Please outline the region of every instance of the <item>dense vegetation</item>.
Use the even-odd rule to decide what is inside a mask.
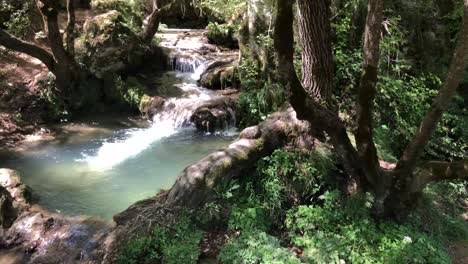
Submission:
[[[118,256],[118,263],[196,263],[202,254],[200,242],[211,233],[221,233],[225,238],[217,253],[216,260],[225,263],[452,263],[449,246],[468,241],[467,211],[468,197],[467,168],[468,134],[466,53],[468,49],[468,0],[403,0],[393,1],[371,0],[312,1],[272,0],[193,0],[186,4],[196,11],[197,24],[206,25],[208,41],[225,49],[239,49],[240,55],[232,78],[239,81],[240,94],[237,103],[238,126],[242,128],[258,124],[287,103],[291,104],[299,118],[317,126],[317,138],[324,142],[306,149],[287,147],[259,160],[251,173],[240,178],[226,180],[214,188],[215,197],[201,208],[186,208],[175,226],[158,226],[149,234],[141,234],[125,243]],[[91,6],[97,10],[116,10],[121,13],[112,22],[123,26],[117,33],[111,31],[105,43],[93,43],[92,31],[72,33],[82,50],[72,50],[57,32],[49,29],[47,37],[52,44],[51,50],[19,40],[30,37],[33,2],[37,2],[49,8],[42,11],[42,17],[52,23],[57,16],[46,11],[64,9],[53,1],[39,0],[22,3],[0,0],[0,45],[39,58],[52,74],[42,82],[41,98],[55,120],[65,119],[72,112],[102,105],[124,106],[137,111],[147,90],[132,73],[144,63],[142,58],[155,52],[157,40],[154,36],[161,22],[178,23],[172,13],[177,2],[160,1],[159,8],[148,1],[91,0]],[[93,52],[106,45],[124,47],[134,39],[139,40],[119,53],[115,60],[126,59],[124,69],[101,71],[110,61],[99,61]],[[309,44],[309,33],[319,40]],[[26,46],[21,49],[13,47],[18,43]],[[317,11],[323,3],[326,12]],[[307,29],[303,24],[318,25]],[[420,175],[430,175],[419,181]],[[142,23],[146,15],[149,23]]]

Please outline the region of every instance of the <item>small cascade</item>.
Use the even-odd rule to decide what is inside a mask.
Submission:
[[[172,30],[168,29],[160,33],[161,41],[160,46],[167,50],[168,62],[168,68],[175,72],[180,81],[177,86],[182,89],[184,93],[182,97],[168,99],[163,106],[163,110],[154,116],[152,125],[148,128],[144,129],[135,129],[127,131],[125,135],[118,140],[114,138],[104,142],[94,155],[88,155],[84,159],[93,170],[103,170],[111,168],[132,157],[137,155],[149,147],[155,142],[163,138],[168,137],[180,131],[181,129],[194,126],[190,121],[190,119],[198,107],[210,100],[220,98],[213,92],[201,87],[197,86],[197,82],[200,78],[201,74],[205,71],[210,62],[216,59],[216,55],[212,54],[208,57],[205,52],[201,52],[206,45],[205,37],[202,30]],[[229,112],[232,118],[224,127],[229,128],[235,127],[235,113],[231,108]]]
[[[196,81],[206,66],[200,61],[195,60],[193,61],[176,60],[180,68],[188,70],[184,74],[181,70],[175,75],[183,81],[180,87],[184,92],[184,96],[180,98],[171,98],[166,101],[162,111],[154,116],[152,125],[149,128],[132,130],[127,131],[123,140],[104,142],[95,155],[87,156],[84,159],[93,170],[104,170],[109,169],[128,159],[137,155],[146,149],[153,143],[161,139],[172,135],[178,132],[183,128],[192,127],[190,118],[198,107],[207,101],[218,97],[214,93],[196,85]]]
[[[169,56],[169,68],[174,71],[177,71],[185,73],[194,73],[204,62],[202,59],[189,57],[182,57],[172,54],[170,55]]]

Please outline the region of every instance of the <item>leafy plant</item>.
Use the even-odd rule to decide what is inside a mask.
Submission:
[[[4,25],[9,33],[17,37],[22,38],[26,37],[30,32],[30,27],[31,23],[29,14],[31,9],[33,8],[33,1],[25,1],[21,3],[15,3],[13,6],[13,2],[4,0],[0,1],[0,16],[3,16],[0,20],[0,26]],[[2,19],[6,18],[6,20]]]
[[[188,263],[197,263],[200,253],[199,244],[202,238],[202,232],[194,226],[187,216],[182,216],[178,223],[171,227],[164,228],[160,227],[155,228],[151,234],[147,236],[137,238],[130,241],[122,248],[118,257],[118,263],[125,264],[139,264],[160,262],[169,264]]]
[[[236,48],[238,47],[238,43],[236,37],[235,39],[235,34],[236,30],[234,25],[230,24],[219,24],[216,22],[210,22],[208,25],[208,29],[207,36],[210,43],[229,48]]]
[[[252,231],[243,233],[238,237],[231,239],[222,249],[218,257],[221,262],[227,264],[242,264],[240,263],[249,264],[253,263],[266,264],[292,264],[301,263],[299,259],[293,255],[291,251],[281,246],[278,239],[261,231]]]
[[[394,222],[375,222],[370,213],[370,208],[372,201],[372,197],[365,195],[358,196],[350,199],[341,199],[338,192],[328,192],[321,197],[324,201],[323,205],[300,206],[288,212],[286,224],[290,232],[291,243],[304,249],[304,254],[308,262],[319,263],[426,263],[450,263],[450,259],[446,253],[442,244],[433,236],[423,233],[416,227],[410,224],[401,225]]]

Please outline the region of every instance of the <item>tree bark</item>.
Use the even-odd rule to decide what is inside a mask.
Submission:
[[[443,114],[447,109],[452,99],[456,93],[458,87],[464,76],[466,67],[468,62],[468,0],[464,0],[464,15],[462,24],[462,28],[458,36],[458,42],[445,80],[437,96],[422,122],[413,138],[406,148],[403,154],[397,163],[396,170],[399,175],[411,175],[411,173],[416,166],[418,160],[422,154],[424,149],[435,130]]]
[[[51,49],[57,65],[55,72],[56,82],[57,86],[64,97],[64,102],[71,93],[70,89],[78,82],[82,70],[81,69],[75,59],[69,55],[64,46],[63,39],[61,35],[58,23],[58,2],[50,0],[37,0],[37,5],[43,17],[44,22],[49,43]]]
[[[67,14],[68,18],[67,25],[65,33],[65,38],[66,50],[71,57],[74,57],[75,53],[74,45],[75,33],[75,20],[76,22],[75,15],[75,5],[74,0],[67,0]]]
[[[357,122],[356,143],[359,155],[363,163],[364,170],[366,171],[367,179],[375,188],[380,189],[376,192],[382,195],[386,186],[382,186],[380,168],[376,148],[373,139],[373,106],[376,93],[376,86],[378,74],[379,52],[379,47],[381,36],[381,29],[383,17],[383,0],[368,0],[368,12],[366,21],[363,54],[363,67],[360,81],[357,116]]]
[[[151,43],[152,40],[155,34],[157,33],[159,26],[161,18],[161,11],[158,7],[158,0],[153,0],[153,8],[152,12],[146,19],[146,23],[141,34],[140,35],[141,39],[146,43]]]
[[[289,94],[289,100],[297,115],[297,119],[306,120],[315,126],[320,128],[327,132],[330,137],[335,150],[341,159],[349,178],[347,183],[346,190],[350,194],[355,192],[358,185],[359,179],[363,172],[358,155],[349,138],[346,132],[346,128],[336,114],[311,98],[302,85],[295,72],[293,61],[294,50],[293,41],[293,10],[292,8],[293,0],[276,0],[277,5],[275,26],[274,43],[275,49],[278,59],[278,67],[279,77],[281,81],[285,86]]]
[[[334,72],[331,37],[330,14],[329,0],[318,0],[314,1],[306,0],[298,0],[298,23],[302,49],[302,84],[308,93],[314,98],[318,100],[324,100],[328,105],[332,105],[333,72]]]

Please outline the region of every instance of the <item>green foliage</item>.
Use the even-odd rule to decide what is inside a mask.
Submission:
[[[239,127],[245,127],[255,125],[262,121],[271,113],[278,110],[285,101],[286,99],[283,87],[276,83],[271,83],[262,79],[261,72],[259,65],[252,60],[246,58],[238,67],[239,80],[241,81],[242,92],[241,93],[238,102],[237,111],[241,118],[239,121]]]
[[[30,27],[31,23],[29,15],[30,11],[33,7],[33,2],[29,1],[25,1],[22,3],[16,3],[13,5],[12,1],[0,0],[0,18],[0,27],[5,26],[6,30],[11,34],[17,37],[22,38],[26,37],[29,32],[30,34]]]
[[[49,73],[46,79],[41,80],[37,83],[40,88],[39,99],[43,104],[47,110],[46,112],[47,114],[46,119],[53,121],[66,121],[70,116],[69,107],[62,99],[59,91],[56,86],[55,80],[55,76],[51,73]]]
[[[200,253],[199,244],[202,238],[202,232],[194,226],[188,217],[184,216],[173,226],[169,228],[163,228],[159,227],[155,228],[149,236],[141,237],[129,241],[122,249],[118,258],[118,263],[125,264],[165,263],[169,264],[189,263],[197,263]]]
[[[381,77],[377,86],[377,90],[379,95],[376,99],[376,109],[381,123],[388,124],[384,131],[389,135],[393,142],[391,146],[396,155],[402,152],[404,147],[414,134],[421,121],[424,117],[438,91],[432,87],[439,87],[442,83],[436,76],[428,74],[415,77],[405,75],[398,79],[393,78],[386,76]],[[435,134],[426,148],[426,154],[428,158],[447,159],[456,159],[463,158],[468,148],[468,143],[465,132],[468,128],[468,122],[466,118],[466,113],[463,112],[463,98],[456,97],[448,112],[444,114],[437,128]]]
[[[291,251],[281,246],[278,239],[261,231],[252,231],[243,233],[238,237],[231,239],[222,249],[218,257],[221,262],[225,264],[254,264],[252,263],[261,264],[292,264],[301,263],[299,259],[295,257]]]
[[[218,20],[222,21],[227,22],[234,17],[239,15],[243,13],[247,6],[247,2],[244,0],[192,0],[195,6],[200,9],[207,13]]]
[[[259,180],[262,197],[266,208],[273,210],[281,208],[282,204],[280,204],[288,198],[304,202],[310,202],[318,194],[322,187],[328,174],[334,167],[334,162],[329,151],[318,148],[310,152],[299,150],[284,151],[279,149],[274,151],[272,155],[264,158],[258,163],[258,169],[261,179]]]
[[[117,102],[120,101],[125,105],[129,106],[132,109],[139,109],[141,102],[145,95],[146,89],[144,85],[139,82],[136,78],[132,77],[127,78],[125,81],[119,76],[115,76],[114,83],[115,86],[114,91],[110,91],[110,97],[114,98]]]
[[[210,22],[208,25],[208,29],[207,36],[210,43],[229,48],[234,48],[238,47],[238,42],[236,38],[235,39],[235,34],[236,30],[234,25],[230,24],[219,24],[216,22]]]
[[[418,1],[410,2],[406,1],[398,3],[400,11],[396,12],[395,6],[389,6],[385,12],[384,30],[380,48],[379,80],[377,85],[375,125],[376,129],[375,139],[379,148],[379,157],[388,161],[395,161],[395,157],[399,156],[415,132],[430,106],[441,85],[440,76],[444,76],[445,66],[441,62],[447,58],[441,58],[435,75],[423,70],[435,68],[419,65],[414,62],[421,61],[421,52],[424,48],[418,48],[414,45],[423,45],[419,42],[408,41],[411,36],[419,38],[441,32],[415,32],[415,30],[430,30],[422,27],[426,23],[418,15],[415,19],[414,13],[430,17],[434,16],[432,10],[437,8],[433,1]],[[348,0],[343,3],[344,7],[338,11],[332,23],[336,36],[334,46],[334,50],[337,67],[335,81],[337,100],[341,111],[346,113],[350,118],[344,121],[351,121],[355,119],[357,94],[362,62],[362,44],[360,38],[356,44],[356,31],[360,30],[358,21],[353,20],[359,10],[360,0]],[[457,96],[440,122],[434,135],[425,150],[424,158],[450,160],[465,158],[468,147],[468,140],[465,132],[468,128],[467,114],[465,112],[464,100]],[[459,2],[456,8],[448,14],[444,23],[459,24]],[[445,51],[444,54],[450,53],[453,51]],[[352,121],[348,125],[355,125]],[[419,25],[423,28],[414,28]],[[426,19],[426,22],[434,19]]]
[[[339,192],[327,192],[320,198],[324,200],[322,206],[313,205],[309,206],[301,206],[288,212],[286,224],[290,231],[291,243],[304,249],[304,254],[308,262],[317,263],[376,263],[450,263],[450,260],[443,247],[434,236],[422,232],[412,224],[401,225],[393,222],[384,222],[376,223],[370,214],[371,197],[363,195],[346,200],[340,199]]]
[[[333,168],[334,164],[333,160],[328,152],[323,150],[317,150],[309,152],[296,150],[290,151],[280,150],[276,150],[273,154],[259,161],[256,174],[249,176],[249,180],[244,182],[232,181],[221,186],[217,190],[218,197],[222,200],[231,204],[232,209],[228,222],[229,229],[238,230],[259,230],[268,231],[275,225],[280,224],[285,215],[286,210],[295,204],[305,203],[309,203],[317,197],[322,188],[326,183],[326,177]]]

